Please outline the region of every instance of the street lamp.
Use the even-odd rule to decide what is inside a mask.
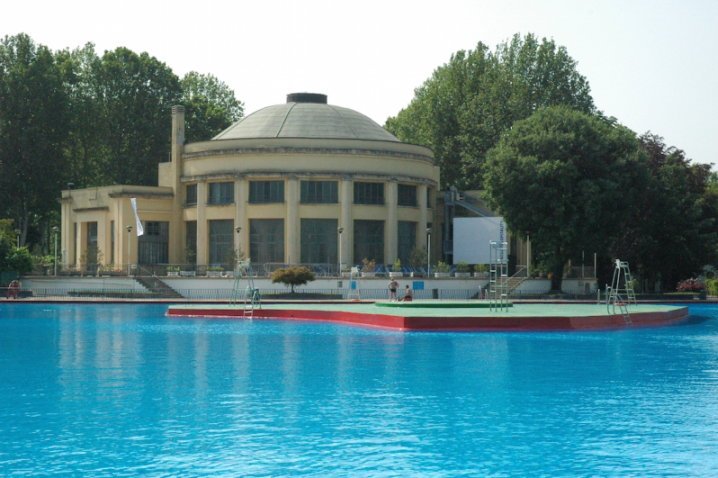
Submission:
[[[130,258],[131,248],[131,237],[132,225],[127,225],[126,228],[128,236],[127,243],[127,250],[128,274],[128,278],[131,274],[131,262]]]
[[[241,258],[240,256],[241,246],[241,233],[242,227],[240,226],[235,226],[235,231],[237,235],[237,251],[235,261],[239,262]],[[234,264],[232,268],[236,268],[237,264]]]
[[[427,227],[426,229],[427,239],[427,276],[430,277],[430,264],[431,236],[431,228]]]
[[[54,234],[54,276],[57,276],[57,247],[58,233],[59,229],[58,226],[54,226],[53,225],[52,230]]]
[[[339,264],[338,271],[338,275],[341,279],[342,272],[341,268],[342,264],[342,239],[343,227],[338,227],[337,232],[338,230],[338,266]]]

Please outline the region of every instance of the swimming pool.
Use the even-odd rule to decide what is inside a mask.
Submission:
[[[716,476],[718,465],[718,305],[691,305],[692,320],[678,326],[604,332],[416,333],[377,331],[331,324],[261,321],[166,318],[164,305],[88,305],[0,304],[0,476],[86,475],[91,476],[573,476]]]

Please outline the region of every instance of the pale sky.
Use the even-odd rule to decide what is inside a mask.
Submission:
[[[308,0],[297,2],[286,0],[207,0],[203,2],[143,0],[108,2],[95,0],[5,2],[0,12],[0,37],[23,32],[54,50],[94,43],[98,54],[123,45],[138,53],[145,51],[167,64],[179,77],[192,70],[215,75],[230,86],[245,105],[246,115],[268,105],[284,103],[287,93],[304,91],[328,94],[329,103],[358,110],[381,124],[411,102],[414,89],[422,84],[437,67],[447,62],[454,51],[473,49],[479,41],[493,47],[517,33],[553,38],[558,45],[565,46],[590,84],[596,107],[640,134],[649,130],[664,137],[667,144],[681,148],[696,162],[718,164],[718,142],[715,138],[718,108],[718,1],[708,0],[416,0],[366,0],[359,2]]]

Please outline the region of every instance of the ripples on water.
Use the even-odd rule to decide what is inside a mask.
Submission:
[[[718,308],[710,306],[694,306],[695,320],[681,326],[627,331],[555,333],[394,333],[331,325],[269,321],[165,319],[165,307],[124,305],[12,305],[0,305],[0,476],[8,476],[438,476],[718,476]]]

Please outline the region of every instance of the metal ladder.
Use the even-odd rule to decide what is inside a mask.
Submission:
[[[507,242],[490,241],[489,287],[488,291],[490,310],[499,310],[508,311],[509,300],[508,299],[509,292],[508,283],[508,267]]]
[[[243,316],[246,318],[253,318],[253,313],[255,309],[261,309],[261,296],[258,289],[255,288],[253,279],[254,275],[250,260],[242,260],[237,262],[234,273],[235,278],[231,300],[231,305],[237,305],[241,293],[243,305]],[[246,280],[247,284],[246,288],[242,288],[242,280]]]
[[[628,309],[628,305],[632,304],[636,305],[636,298],[632,283],[632,278],[628,262],[616,258],[614,271],[611,284],[607,289],[606,294],[606,300],[607,312],[612,315],[617,315],[616,308],[619,314],[623,315],[625,323],[631,324],[632,322]]]

